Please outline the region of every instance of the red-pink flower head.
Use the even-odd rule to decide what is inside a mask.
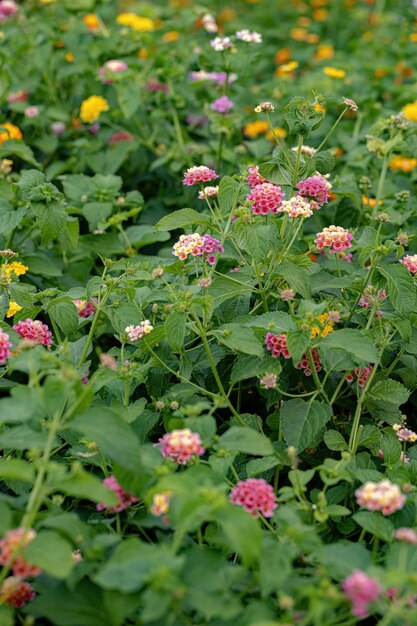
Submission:
[[[0,601],[3,601],[13,607],[18,609],[24,606],[35,598],[35,592],[30,584],[21,580],[21,578],[14,576],[10,576],[4,580],[0,588]]]
[[[18,528],[9,530],[6,534],[0,541],[0,565],[11,567],[15,575],[24,578],[38,576],[41,572],[40,568],[27,562],[25,558],[18,552],[24,549],[36,536],[35,530],[29,529]],[[17,556],[14,555],[17,551]]]
[[[253,167],[249,167],[248,170],[248,175],[246,178],[246,180],[251,188],[256,187],[256,186],[267,182],[267,180],[259,173],[259,169],[258,165]]]
[[[99,70],[99,75],[103,82],[108,84],[112,83],[111,75],[116,75],[124,72],[128,69],[128,65],[124,61],[118,60],[108,60]]]
[[[370,376],[373,369],[373,367],[370,363],[369,365],[362,368],[357,368],[351,373],[346,376],[346,381],[350,383],[356,376],[359,387],[364,388]]]
[[[355,491],[356,500],[358,505],[372,511],[381,511],[384,516],[390,515],[396,511],[402,509],[406,501],[406,496],[402,494],[399,486],[390,482],[389,480],[384,480],[377,483],[370,481],[366,482],[363,486]]]
[[[313,176],[298,182],[297,185],[300,195],[307,197],[311,201],[315,201],[311,203],[311,208],[318,209],[329,200],[330,196],[327,185],[324,179],[318,176]]]
[[[286,359],[290,359],[291,357],[287,348],[287,335],[284,333],[277,335],[269,332],[266,336],[265,343],[273,358],[277,358],[282,356]]]
[[[12,346],[11,342],[9,340],[9,336],[7,333],[0,329],[0,364],[2,364],[6,362],[9,357],[11,353],[10,349]]]
[[[214,265],[216,261],[216,255],[223,252],[224,249],[219,240],[207,234],[202,236],[198,233],[195,233],[187,235],[181,235],[177,243],[174,244],[173,249],[173,254],[181,260],[186,260],[189,255],[196,257],[204,255],[205,260],[210,264]]]
[[[97,510],[101,511],[105,510],[111,513],[115,512],[119,512],[128,508],[134,503],[138,502],[138,498],[133,495],[126,492],[119,484],[117,480],[114,476],[110,476],[103,480],[103,484],[109,489],[115,493],[119,501],[117,505],[112,506],[108,506],[102,503],[97,504]]]
[[[200,437],[199,433],[193,433],[189,428],[184,429],[174,430],[173,431],[164,435],[159,441],[162,455],[181,465],[185,465],[195,455],[200,456],[205,453]]]
[[[331,253],[343,252],[347,249],[350,248],[352,244],[350,243],[353,238],[353,236],[348,229],[344,229],[343,227],[331,225],[331,226],[324,228],[322,232],[317,233],[315,241],[317,248],[321,250],[326,247],[332,248],[330,250]]]
[[[417,273],[417,254],[415,255],[408,255],[401,259],[400,262],[402,264],[413,274]]]
[[[109,141],[109,146],[111,146],[120,142],[129,141],[133,141],[134,137],[131,133],[123,131],[119,131],[112,134]]]
[[[186,171],[184,175],[183,184],[187,186],[191,186],[196,184],[200,184],[204,182],[208,182],[218,178],[217,173],[212,169],[208,167],[204,166],[193,166]]]
[[[396,540],[411,544],[417,544],[417,533],[414,529],[406,527],[402,527],[394,530],[394,537]]]
[[[261,514],[265,517],[272,517],[276,508],[278,507],[273,487],[263,479],[250,478],[246,480],[238,482],[231,492],[229,498],[232,503],[242,507],[256,519]]]
[[[9,18],[14,17],[17,15],[19,8],[18,4],[12,0],[0,0],[0,23],[5,21]]]
[[[252,213],[256,215],[278,214],[281,210],[281,206],[284,195],[280,187],[271,183],[266,182],[256,185],[248,195],[247,194],[246,200],[252,203]]]
[[[16,92],[11,92],[7,97],[7,102],[10,104],[21,102],[27,102],[29,98],[29,92],[26,90],[20,90]]]
[[[91,301],[81,300],[72,300],[73,304],[76,306],[78,314],[80,318],[85,318],[95,313],[96,307],[95,303]]]
[[[24,321],[20,321],[12,328],[24,339],[28,339],[40,344],[47,346],[52,345],[53,342],[51,338],[52,334],[47,325],[38,320],[35,321],[29,318]]]
[[[369,604],[378,599],[382,591],[382,589],[376,581],[365,573],[359,570],[354,570],[351,575],[346,578],[342,583],[342,588],[347,599],[351,601],[352,605],[352,612],[355,617],[362,618],[367,616],[369,612]]]
[[[309,359],[308,358],[308,354],[304,353],[300,361],[296,366],[297,369],[303,369],[306,376],[311,376],[312,372]],[[317,349],[312,349],[311,353],[312,355],[313,363],[315,371],[317,372],[321,371],[321,365]]]

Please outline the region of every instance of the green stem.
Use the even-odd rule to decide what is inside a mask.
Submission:
[[[332,396],[330,400],[330,405],[332,406],[334,402],[335,402],[342,387],[345,381],[348,374],[348,372],[346,372],[342,378],[337,386],[335,391]]]
[[[378,363],[373,368],[371,373],[359,399],[356,408],[353,421],[352,428],[350,435],[349,444],[349,451],[354,455],[356,452],[358,445],[358,432],[360,424],[360,420],[362,411],[362,407],[366,399],[367,390],[371,384],[374,377],[378,368]]]
[[[298,181],[299,171],[300,166],[302,149],[303,143],[303,136],[299,134],[298,141],[297,150],[296,161],[294,170],[293,185],[295,186]]]
[[[333,133],[336,128],[340,122],[348,108],[349,107],[345,107],[341,114],[339,116],[334,124],[328,132],[322,142],[316,150],[315,154],[319,153],[319,152]]]
[[[379,203],[383,192],[383,188],[387,172],[388,165],[389,159],[389,154],[385,154],[383,159],[383,163],[378,182],[374,208],[373,215],[373,219],[377,218],[379,207]]]
[[[314,364],[314,360],[312,354],[311,348],[308,348],[307,353],[309,363],[312,374],[313,379],[316,386],[317,391],[321,394],[327,403],[330,404],[329,398],[324,390],[317,373]]]

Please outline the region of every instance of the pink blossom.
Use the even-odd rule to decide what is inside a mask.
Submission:
[[[204,200],[208,198],[217,197],[219,192],[219,186],[207,186],[203,188],[205,189],[199,191],[199,193],[198,197],[200,200]]]
[[[415,255],[408,255],[399,261],[402,264],[413,274],[417,273],[417,254]]]
[[[144,89],[151,92],[156,92],[160,91],[164,93],[168,93],[169,92],[169,88],[166,84],[159,81],[153,78],[152,78],[144,85]]]
[[[0,588],[0,601],[4,601],[11,606],[18,609],[21,608],[34,599],[36,595],[34,589],[29,583],[22,581],[20,577],[14,576],[10,576],[4,580]]]
[[[96,307],[95,303],[91,301],[83,300],[72,300],[73,304],[76,306],[78,314],[80,318],[86,318],[95,313]]]
[[[24,111],[25,116],[29,119],[31,119],[35,118],[39,116],[40,112],[38,107],[34,105],[30,105],[32,106],[27,107]]]
[[[100,362],[102,366],[112,370],[115,371],[117,368],[117,362],[115,358],[111,355],[106,353],[101,353],[99,356]]]
[[[128,337],[129,341],[134,342],[138,341],[148,334],[153,330],[153,326],[149,320],[145,320],[139,324],[135,326],[131,325],[125,328],[125,331]]]
[[[384,516],[390,515],[396,511],[402,509],[406,501],[406,496],[402,494],[399,486],[390,482],[389,480],[384,480],[377,483],[370,481],[366,482],[363,486],[355,491],[356,500],[358,505],[372,511],[381,511]]]
[[[0,329],[0,364],[2,364],[6,362],[9,357],[11,353],[10,349],[12,346],[11,342],[9,340],[9,336],[7,333]]]
[[[218,52],[222,52],[231,47],[232,43],[229,37],[217,37],[210,41],[210,44],[215,51]]]
[[[289,288],[287,289],[285,289],[281,290],[280,294],[280,298],[284,301],[290,301],[294,300],[295,296],[295,293],[293,289]]]
[[[399,541],[403,541],[410,544],[417,544],[417,533],[414,529],[406,527],[402,527],[394,530],[394,538]]]
[[[267,373],[261,377],[260,382],[261,387],[265,389],[272,389],[276,387],[277,382],[278,378],[276,374],[272,373]]]
[[[66,128],[66,124],[63,122],[56,121],[58,122],[55,122],[51,123],[51,128],[52,132],[56,137],[60,136],[65,132]]]
[[[369,612],[369,604],[377,600],[383,590],[376,581],[365,573],[359,570],[354,570],[351,575],[344,579],[342,583],[342,588],[347,599],[351,600],[352,606],[352,612],[354,616],[360,618],[367,617]]]
[[[370,363],[369,365],[363,368],[357,368],[351,373],[346,376],[346,382],[352,382],[356,376],[359,387],[364,388],[368,380],[373,369],[373,367]]]
[[[20,91],[10,93],[7,97],[7,102],[10,104],[21,102],[27,102],[29,97],[29,92],[26,90],[18,90]],[[1,22],[1,17],[0,20]]]
[[[193,166],[186,171],[184,175],[183,184],[187,186],[191,186],[197,184],[210,181],[218,178],[217,173],[212,169],[208,167],[204,166]]]
[[[0,23],[5,21],[9,18],[15,17],[17,15],[19,8],[17,4],[12,0],[0,0]]]
[[[365,289],[362,296],[359,301],[359,305],[364,308],[374,307],[378,309],[381,302],[386,299],[387,295],[385,290],[381,289],[377,289],[371,285],[368,285]],[[382,312],[376,309],[375,313],[375,317],[379,318],[383,316]]]
[[[310,366],[310,362],[306,353],[302,357],[300,361],[296,366],[297,369],[303,369],[306,376],[312,376],[312,371]],[[322,370],[321,366],[318,350],[314,348],[311,352],[315,371],[318,372]]]
[[[117,143],[125,141],[133,141],[134,137],[131,133],[122,131],[119,131],[112,134],[109,141],[109,145],[111,146]]]
[[[355,112],[358,110],[358,106],[355,101],[349,98],[343,98],[343,101],[346,106],[346,107]]]
[[[268,182],[256,185],[247,196],[246,200],[252,203],[252,213],[256,215],[268,215],[269,213],[276,214],[281,211],[281,206],[284,195],[280,187]]]
[[[128,69],[128,65],[124,61],[118,60],[108,60],[99,70],[99,75],[103,82],[108,84],[112,83],[111,75],[114,75],[122,73]]]
[[[325,227],[322,232],[317,233],[315,241],[317,248],[321,250],[326,247],[331,247],[330,252],[333,253],[343,252],[348,248],[350,248],[352,244],[350,243],[354,236],[348,230],[341,227],[332,225],[329,227]]]
[[[238,482],[231,492],[229,498],[232,503],[242,507],[256,519],[261,514],[265,517],[272,517],[276,508],[278,507],[273,487],[263,479],[250,478],[246,480]]]
[[[51,338],[52,334],[47,325],[38,320],[35,321],[29,318],[24,321],[20,321],[12,328],[24,339],[28,339],[40,344],[47,346],[52,345],[53,342]]]
[[[181,235],[178,241],[173,245],[173,255],[178,257],[181,260],[186,260],[189,255],[196,257],[197,256],[204,256],[204,258],[209,264],[214,265],[217,259],[216,255],[223,252],[224,249],[219,240],[207,234],[207,235],[202,236],[198,233],[194,233],[187,235]]]
[[[275,110],[274,106],[270,101],[266,101],[261,103],[254,108],[255,113],[268,112],[274,112]]]
[[[318,176],[312,176],[297,183],[297,187],[301,195],[307,197],[311,200],[314,200],[317,204],[312,204],[312,208],[320,208],[323,204],[327,203],[330,197],[325,179]]]
[[[232,101],[226,96],[222,96],[214,101],[211,105],[210,108],[215,111],[222,114],[226,114],[230,112],[234,105]]]
[[[40,568],[27,562],[25,558],[21,555],[14,556],[17,550],[25,548],[36,536],[36,532],[31,529],[16,528],[8,531],[0,541],[0,565],[11,567],[15,575],[24,578],[38,576],[41,572]]]
[[[293,218],[307,218],[313,215],[313,211],[311,205],[312,203],[306,200],[303,196],[299,195],[294,195],[287,201],[283,201],[280,210],[288,215]]]
[[[329,322],[338,323],[340,320],[341,316],[339,311],[335,310],[330,310],[328,313],[328,320]]]
[[[103,480],[103,484],[109,489],[115,493],[118,499],[119,503],[114,506],[109,506],[103,503],[99,503],[96,507],[99,512],[105,510],[111,513],[115,512],[119,512],[128,508],[134,503],[138,502],[138,498],[133,495],[126,492],[123,489],[119,484],[117,480],[114,476],[109,476]]]
[[[173,431],[164,435],[159,441],[162,455],[181,465],[185,465],[195,455],[200,456],[205,453],[200,437],[199,433],[193,433],[189,428],[184,429],[174,430]]]
[[[266,336],[265,343],[273,358],[277,358],[282,355],[285,359],[290,359],[291,357],[287,348],[287,337],[285,333],[278,335],[269,332]]]
[[[258,165],[253,167],[249,167],[248,170],[248,176],[246,177],[246,181],[247,181],[249,186],[252,187],[256,187],[256,186],[267,182],[267,180],[259,173],[259,169]]]

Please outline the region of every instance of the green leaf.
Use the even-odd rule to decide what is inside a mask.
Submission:
[[[42,237],[42,243],[43,245],[53,240],[58,238],[62,230],[65,229],[67,218],[67,214],[64,208],[59,204],[55,202],[52,202],[45,206],[39,205],[32,207],[36,217],[36,223],[40,230]]]
[[[397,439],[393,437],[389,437],[385,436],[380,443],[380,449],[382,450],[383,456],[384,464],[388,465],[393,464],[399,461],[401,456],[402,448],[401,443]]]
[[[25,208],[14,209],[10,204],[3,199],[0,199],[0,233],[7,236],[20,224],[24,217],[26,213],[27,209]]]
[[[264,435],[248,427],[233,426],[224,433],[219,439],[218,444],[220,448],[224,448],[231,451],[236,451],[257,456],[266,456],[275,454],[271,441]]]
[[[274,311],[254,317],[252,321],[246,323],[246,326],[261,328],[269,331],[273,333],[280,334],[284,332],[288,333],[291,330],[296,330],[296,325],[289,314],[281,311]]]
[[[28,462],[23,460],[17,459],[0,459],[0,477],[4,479],[10,479],[19,480],[31,483],[34,479],[34,469],[32,465]]]
[[[274,537],[264,537],[262,555],[259,574],[260,578],[260,584],[263,596],[266,597],[273,593],[277,593],[288,579],[292,572],[292,562],[297,553],[297,549],[294,544],[283,541],[278,543]]]
[[[277,358],[274,362],[269,355],[262,358],[246,355],[238,357],[233,366],[230,379],[230,383],[234,383],[261,375],[267,372],[273,372],[279,376],[282,370],[282,367]]]
[[[103,485],[102,481],[92,474],[87,472],[79,465],[74,464],[69,475],[64,478],[60,478],[59,483],[55,486],[55,490],[77,498],[88,499],[94,502],[103,503],[109,506],[114,506],[119,502],[115,493]]]
[[[0,157],[6,157],[4,156],[14,155],[20,158],[30,164],[36,167],[40,167],[42,165],[37,162],[34,156],[33,152],[30,147],[26,145],[23,141],[19,140],[8,140],[3,142],[0,146]]]
[[[87,220],[89,225],[90,231],[96,229],[100,223],[104,223],[108,217],[112,214],[113,206],[112,202],[89,202],[84,204],[82,208],[82,212],[84,216]]]
[[[166,317],[164,325],[165,331],[165,336],[170,346],[174,352],[181,352],[183,348],[186,330],[186,314],[179,312],[172,312]]]
[[[371,564],[371,556],[363,544],[344,541],[332,544],[323,545],[314,551],[314,559],[318,561],[321,565],[325,567],[329,575],[337,580],[341,580],[347,577],[355,569],[367,571]]]
[[[348,449],[348,445],[343,436],[338,431],[332,430],[327,430],[324,436],[324,441],[327,447],[331,450],[339,451],[343,451]]]
[[[114,412],[103,406],[98,406],[88,410],[71,422],[70,428],[81,432],[90,439],[96,442],[102,453],[118,463],[123,467],[135,471],[140,467],[139,461],[140,449],[138,440],[132,428]]]
[[[229,214],[232,209],[237,203],[241,187],[241,184],[233,178],[229,176],[224,176],[221,180],[219,185],[219,189],[218,200],[220,208],[223,214]]]
[[[352,516],[352,519],[362,528],[367,532],[387,543],[391,543],[393,539],[394,527],[393,523],[388,519],[382,516],[379,512],[360,511]]]
[[[39,567],[47,574],[59,579],[64,579],[69,575],[74,565],[72,554],[72,548],[71,544],[56,532],[49,530],[39,532],[33,541],[31,541],[24,551],[24,555],[30,563]]]
[[[298,364],[306,350],[310,342],[310,332],[306,331],[298,330],[289,330],[287,334],[287,347],[290,354],[295,364]]]
[[[217,513],[216,519],[227,539],[232,551],[238,553],[245,565],[250,565],[259,560],[261,546],[262,532],[260,527],[254,518],[240,507],[229,505]]]
[[[293,289],[301,294],[304,298],[308,298],[310,295],[310,288],[309,283],[310,279],[309,272],[305,269],[294,263],[288,261],[286,262],[280,263],[276,269],[276,274],[284,279]]]
[[[207,225],[211,224],[209,216],[198,212],[190,208],[184,208],[168,215],[159,220],[155,227],[156,230],[161,230],[170,231],[185,227],[191,228],[192,224]]]
[[[387,288],[389,299],[392,305],[400,315],[408,316],[415,312],[417,308],[417,292],[411,275],[407,269],[398,263],[394,265],[387,265],[382,267],[378,267],[378,271],[387,281]]]
[[[326,150],[321,152],[320,152],[314,156],[315,168],[322,174],[328,174],[334,169],[336,162],[330,150]]]
[[[49,304],[47,311],[50,316],[63,332],[66,336],[78,329],[79,323],[79,317],[75,305],[69,302],[65,301],[63,302],[55,303],[53,302]]]
[[[255,459],[248,462],[246,466],[247,475],[250,477],[256,476],[264,473],[280,464],[280,460],[275,456],[266,456],[260,459]]]
[[[268,181],[281,187],[288,186],[288,187],[292,186],[290,173],[281,165],[276,162],[267,162],[259,165],[259,173]]]
[[[379,359],[378,351],[375,345],[365,334],[358,330],[352,329],[341,329],[329,334],[325,337],[321,339],[319,346],[319,351],[332,350],[341,350],[349,355],[359,367],[363,367],[370,363],[377,363]]]
[[[376,410],[376,411],[397,412],[396,409],[407,401],[410,395],[410,391],[398,381],[389,378],[384,380],[380,380],[374,383],[369,390],[367,396],[367,406]]]
[[[283,402],[281,409],[281,420],[284,439],[288,445],[294,446],[299,453],[314,443],[318,443],[317,439],[326,424],[330,419],[331,415],[331,409],[328,405],[322,404],[316,400],[312,402],[307,402],[299,398]]]
[[[254,334],[253,330],[241,324],[225,324],[215,331],[213,331],[213,335],[217,337],[218,341],[232,350],[235,351],[260,357],[264,355],[264,352],[261,344]]]

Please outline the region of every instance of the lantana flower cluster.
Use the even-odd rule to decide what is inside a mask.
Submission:
[[[159,444],[161,447],[161,452],[164,457],[169,459],[180,465],[185,465],[191,460],[193,456],[200,456],[204,454],[205,450],[202,446],[200,435],[197,433],[193,433],[190,429],[186,428],[184,429],[178,429],[166,434],[159,440]]]
[[[252,203],[252,213],[256,215],[261,215],[276,214],[282,211],[281,205],[284,194],[282,191],[280,186],[265,182],[256,185],[246,197],[247,201]]]
[[[359,387],[364,388],[370,376],[373,369],[373,367],[370,363],[369,365],[362,368],[356,368],[350,373],[346,377],[346,381],[349,383],[353,382],[356,377]]]
[[[316,210],[329,201],[330,197],[326,181],[322,176],[313,176],[298,182],[297,185],[300,195],[306,197],[310,202],[311,209]]]
[[[129,340],[133,342],[141,340],[144,336],[148,334],[153,330],[153,326],[148,319],[143,321],[138,325],[130,325],[125,328],[125,332],[127,333]]]
[[[417,433],[410,429],[406,427],[406,419],[404,415],[401,424],[394,424],[393,429],[396,433],[398,440],[402,442],[413,442],[413,443],[417,441]]]
[[[107,510],[110,513],[119,512],[128,508],[134,503],[138,502],[138,498],[133,495],[126,492],[119,484],[117,480],[114,476],[109,476],[103,480],[103,485],[115,493],[118,499],[119,503],[113,506],[108,506],[103,503],[98,503],[96,508],[99,511]]]
[[[248,174],[246,178],[248,185],[252,188],[263,183],[267,182],[265,178],[259,173],[259,168],[258,166],[248,167]]]
[[[167,514],[169,510],[169,506],[172,495],[172,492],[168,491],[162,491],[164,492],[156,493],[153,498],[151,509],[150,509],[152,514],[158,517],[163,516]]]
[[[327,247],[331,248],[329,253],[334,253],[343,252],[352,246],[351,241],[353,237],[349,230],[339,226],[332,225],[325,228],[321,232],[317,233],[315,241],[317,248],[320,250]]]
[[[304,353],[300,361],[296,366],[297,369],[303,369],[306,376],[312,376],[312,371],[308,355]],[[316,372],[321,371],[321,362],[320,364],[319,354],[317,349],[313,348],[311,351],[311,354],[314,368]]]
[[[36,595],[31,585],[24,579],[38,576],[42,573],[39,567],[30,563],[20,554],[20,550],[24,549],[36,537],[36,533],[33,529],[16,528],[8,531],[4,537],[0,540],[0,565],[10,568],[13,574],[5,579],[0,588],[0,601],[3,601],[15,608],[20,608],[32,600]]]
[[[217,197],[219,192],[219,186],[207,186],[203,188],[205,189],[199,191],[198,197],[200,200],[204,200],[210,198]]]
[[[408,255],[399,261],[403,265],[413,274],[417,273],[417,254],[415,255]]]
[[[382,301],[386,299],[387,295],[384,289],[377,289],[371,285],[367,285],[359,301],[359,305],[364,308],[374,307],[378,309],[379,305]],[[376,310],[374,316],[379,318],[383,316],[382,311]]]
[[[277,335],[269,332],[266,336],[265,343],[267,348],[271,353],[271,357],[276,358],[282,356],[286,359],[290,359],[291,357],[287,347],[287,335],[284,333]],[[298,369],[303,369],[306,376],[311,376],[312,373],[308,356],[305,352],[299,362],[295,367]],[[312,349],[311,353],[315,370],[318,373],[321,369],[321,365],[317,349]]]
[[[344,579],[342,583],[342,588],[347,599],[349,599],[352,605],[352,613],[355,617],[362,618],[367,617],[369,613],[369,605],[373,602],[378,599],[382,591],[382,589],[378,582],[362,571],[358,570],[354,570],[351,575]]]
[[[34,320],[27,318],[26,320],[18,322],[13,328],[23,339],[32,341],[45,346],[49,346],[53,344],[52,334],[47,325],[38,320]]]
[[[178,257],[181,260],[186,260],[189,255],[196,257],[197,256],[204,256],[205,260],[211,265],[215,265],[217,258],[217,254],[222,253],[224,249],[219,240],[207,234],[203,236],[197,233],[186,235],[181,235],[177,243],[173,247],[173,255]]]
[[[217,173],[212,169],[206,166],[193,166],[186,171],[182,182],[186,186],[190,186],[210,181],[218,178]]]
[[[2,364],[6,362],[9,357],[10,357],[12,344],[9,340],[9,336],[7,333],[0,329],[0,364]]]
[[[80,117],[83,122],[91,124],[100,118],[101,114],[102,113],[109,110],[109,103],[105,98],[101,96],[97,96],[93,95],[88,98],[82,102],[80,110]]]
[[[72,300],[73,304],[76,306],[78,314],[80,318],[86,318],[95,313],[96,307],[95,303],[91,301],[83,300]]]
[[[385,516],[389,515],[398,510],[402,509],[406,501],[406,496],[401,492],[400,487],[396,484],[392,483],[388,480],[377,482],[368,481],[360,488],[355,491],[356,500],[358,505],[372,511],[380,511]]]
[[[238,482],[231,492],[229,498],[232,503],[242,507],[255,518],[258,518],[261,514],[265,517],[272,517],[278,505],[276,499],[273,487],[267,483],[265,479],[250,478],[246,480]]]
[[[300,195],[295,195],[287,201],[283,201],[280,210],[285,213],[294,218],[307,218],[313,215],[313,211],[310,202],[306,201],[304,197]]]

